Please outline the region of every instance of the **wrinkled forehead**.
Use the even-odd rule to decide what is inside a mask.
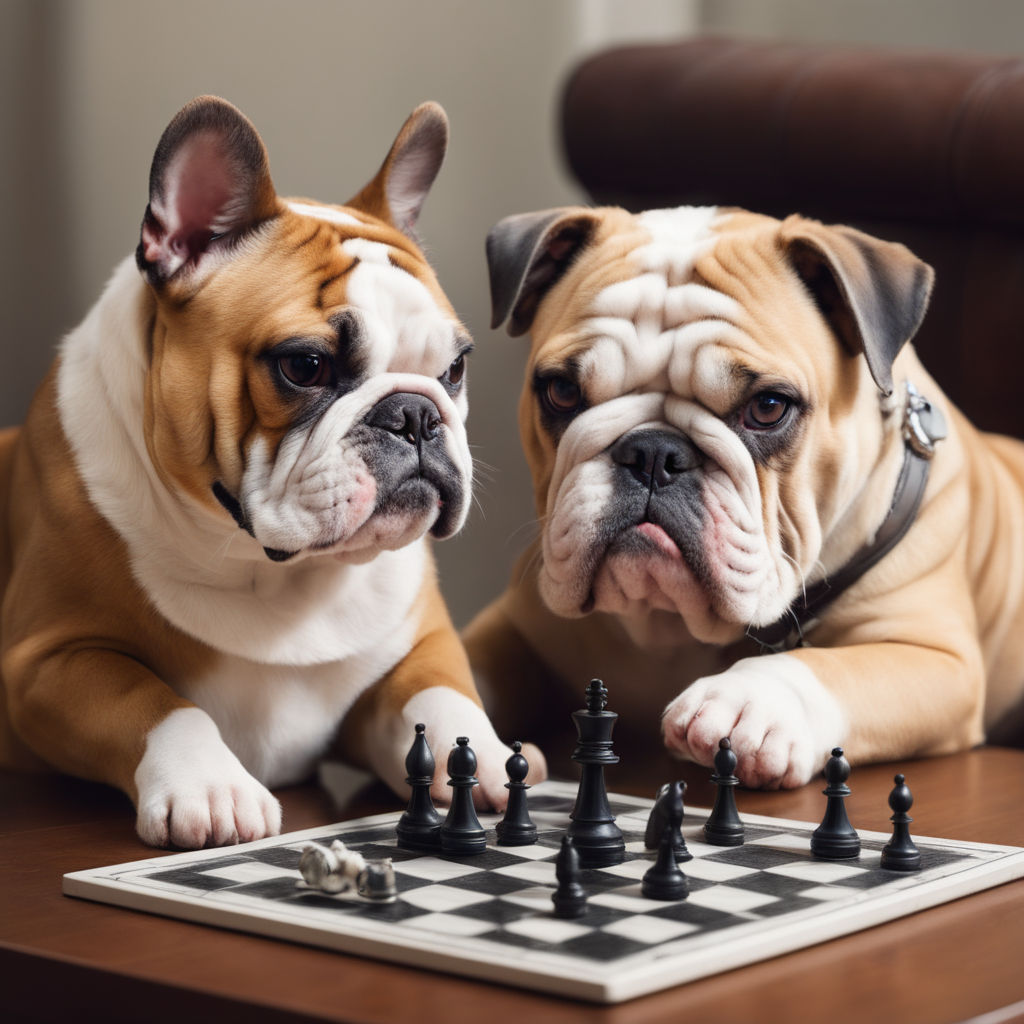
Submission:
[[[624,258],[617,260],[615,279],[602,281],[599,288],[573,288],[575,294],[587,296],[572,313],[572,323],[550,335],[551,347],[537,352],[537,366],[543,369],[545,361],[568,360],[592,404],[624,394],[660,390],[692,398],[699,387],[701,401],[711,406],[728,403],[742,384],[744,375],[762,372],[764,344],[753,337],[759,333],[759,280],[773,273],[754,245],[737,261],[736,254],[747,248],[734,213],[714,207],[688,208],[643,212],[632,219],[635,243]],[[590,266],[581,261],[580,274],[593,274],[605,261],[606,241],[589,254]],[[768,218],[752,218],[753,235],[764,236]],[[730,270],[708,276],[710,266]],[[729,259],[720,259],[725,248],[730,251]]]
[[[365,341],[368,371],[420,372],[440,359],[442,368],[466,344],[467,336],[423,257],[397,232],[378,222],[364,221],[346,209],[303,201],[289,201],[287,227],[296,255],[306,249],[306,258],[286,272],[306,307],[310,320],[332,321],[343,311],[352,325],[351,339]]]

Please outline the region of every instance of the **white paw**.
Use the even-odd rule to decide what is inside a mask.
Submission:
[[[486,714],[475,702],[448,687],[435,686],[414,695],[402,709],[400,737],[395,740],[394,757],[402,770],[385,773],[383,766],[373,766],[398,793],[407,795],[409,791],[405,783],[404,759],[415,736],[414,725],[421,722],[426,725],[426,737],[435,760],[435,780],[430,793],[435,803],[444,807],[451,802],[452,789],[448,784],[447,761],[458,737],[466,736],[477,760],[477,777],[479,784],[473,791],[474,803],[479,809],[503,811],[508,799],[506,763],[513,750],[498,738]],[[546,762],[540,750],[531,744],[524,743],[522,751],[530,766],[527,782],[531,785],[547,777]]]
[[[211,718],[199,708],[182,708],[172,713],[148,734],[145,753],[134,775],[137,791],[137,833],[150,846],[173,846],[190,849],[249,841],[280,833],[281,813],[279,804],[269,791],[249,774],[225,744]]]
[[[846,718],[839,704],[808,667],[790,655],[778,654],[740,660],[724,673],[696,680],[664,710],[662,722],[663,739],[672,754],[710,767],[721,739],[728,736],[738,760],[737,775],[745,786],[760,788],[793,788],[807,783],[823,766],[832,748],[843,743],[847,732]]]

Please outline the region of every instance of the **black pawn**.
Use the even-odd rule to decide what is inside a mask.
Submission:
[[[666,826],[671,824],[673,853],[677,862],[684,862],[692,859],[692,855],[687,848],[681,829],[684,813],[683,797],[686,790],[686,782],[680,781],[664,784],[659,790],[647,823],[645,834],[645,848],[650,849],[658,849]]]
[[[731,747],[729,738],[722,738],[719,744],[719,751],[715,754],[714,763],[715,770],[711,777],[716,787],[716,796],[712,810],[703,828],[705,841],[712,845],[728,847],[742,845],[744,841],[744,827],[737,810],[735,800],[735,788],[739,781],[735,774],[737,758]]]
[[[824,769],[824,774],[827,785],[823,792],[827,799],[826,809],[822,822],[812,835],[810,842],[810,848],[813,855],[821,859],[840,860],[858,858],[860,851],[860,837],[849,821],[844,802],[851,790],[844,784],[850,773],[850,766],[843,754],[842,748],[835,747]]]
[[[571,758],[581,765],[581,780],[568,831],[579,854],[581,865],[586,868],[611,866],[625,861],[625,842],[609,806],[603,773],[605,766],[618,763],[619,757],[613,753],[611,735],[619,715],[605,710],[607,691],[600,679],[593,679],[588,685],[586,692],[586,707],[572,714],[579,740]]]
[[[447,816],[440,829],[441,845],[443,852],[461,855],[481,854],[486,848],[486,834],[477,817],[473,804],[472,791],[479,783],[475,776],[477,761],[475,754],[469,746],[467,737],[459,737],[449,756],[447,766],[449,777],[448,785],[452,787],[452,802]]]
[[[434,775],[435,761],[425,738],[425,726],[418,723],[415,727],[416,736],[405,761],[407,775],[406,782],[411,786],[411,794],[407,810],[403,814],[396,827],[398,845],[403,848],[418,850],[437,850],[441,844],[440,832],[442,820],[433,804],[430,793]]]
[[[894,812],[890,819],[894,826],[892,838],[881,852],[881,868],[894,871],[913,871],[921,869],[921,854],[910,837],[909,826],[913,819],[907,813],[912,805],[913,797],[903,774],[897,774],[894,779],[895,785],[888,799],[889,806]]]
[[[686,898],[689,892],[687,880],[678,867],[673,850],[673,825],[666,824],[658,849],[658,855],[656,861],[644,874],[641,887],[643,896],[649,899],[667,901],[681,900]]]
[[[497,844],[507,846],[520,846],[534,844],[537,840],[537,828],[530,818],[527,806],[526,790],[530,788],[524,781],[529,769],[528,762],[521,752],[522,743],[516,740],[512,745],[513,754],[506,762],[506,771],[509,781],[504,787],[510,792],[504,817],[496,826]]]
[[[555,916],[561,918],[576,918],[582,916],[586,910],[587,896],[580,882],[581,868],[579,854],[570,835],[563,835],[561,847],[555,861],[555,868],[558,885],[552,896]]]

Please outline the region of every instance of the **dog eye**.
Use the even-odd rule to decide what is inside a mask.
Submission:
[[[310,352],[300,352],[282,356],[278,361],[278,366],[281,373],[291,384],[303,388],[320,387],[330,382],[330,365],[328,360],[318,354]]]
[[[545,382],[543,396],[550,409],[557,413],[566,414],[574,412],[579,408],[582,402],[582,393],[577,383],[568,377],[552,376]]]
[[[462,382],[465,376],[466,368],[466,362],[465,353],[462,353],[451,363],[443,379],[449,385],[457,388]]]
[[[763,392],[751,399],[745,408],[743,415],[743,424],[747,429],[756,430],[763,430],[778,427],[785,419],[792,404],[791,400],[779,394],[772,392]]]

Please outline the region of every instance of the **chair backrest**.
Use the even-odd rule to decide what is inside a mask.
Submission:
[[[915,341],[922,359],[948,394],[982,428],[1024,436],[1024,61],[984,56],[700,38],[677,43],[631,46],[598,53],[575,68],[562,95],[562,132],[568,166],[595,202],[638,209],[687,204],[735,205],[780,216],[796,212],[834,223],[849,223],[878,236],[905,243],[937,270],[932,306]]]

